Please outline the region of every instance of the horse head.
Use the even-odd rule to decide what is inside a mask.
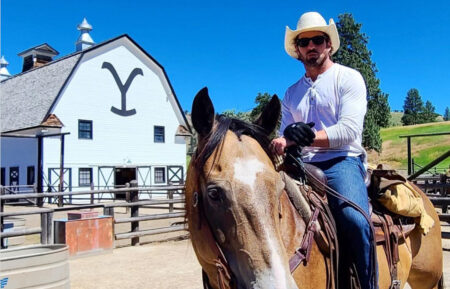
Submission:
[[[209,280],[210,285],[215,288],[276,288],[280,289],[297,288],[290,272],[280,224],[280,197],[284,189],[284,183],[275,169],[268,149],[269,141],[268,135],[275,129],[280,116],[280,102],[277,96],[273,96],[270,102],[263,111],[259,119],[253,124],[221,116],[215,117],[214,108],[205,87],[195,97],[192,109],[192,123],[198,134],[198,147],[189,167],[186,183],[186,205],[188,224],[194,249],[201,265]],[[230,271],[231,283],[222,284],[214,260],[218,260],[217,251],[222,254]]]

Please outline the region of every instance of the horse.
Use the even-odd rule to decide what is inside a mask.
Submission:
[[[192,124],[198,134],[198,144],[196,152],[189,165],[185,185],[185,203],[187,224],[193,248],[203,271],[203,288],[225,289],[230,288],[251,289],[314,289],[327,288],[327,260],[316,241],[312,242],[309,258],[307,264],[298,266],[294,272],[290,273],[289,259],[298,247],[305,233],[307,223],[293,207],[287,195],[284,182],[279,172],[275,168],[269,147],[270,141],[268,136],[276,127],[280,114],[280,102],[275,94],[265,107],[257,121],[249,123],[221,116],[215,116],[214,107],[209,96],[207,88],[202,88],[194,98],[192,109]],[[434,219],[436,225],[425,235],[416,227],[403,243],[399,245],[398,278],[401,282],[401,289],[407,283],[414,289],[442,288],[442,275],[443,269],[441,235],[438,216],[429,200],[421,192],[427,213]],[[391,288],[391,279],[387,259],[382,247],[377,245],[378,271],[378,283],[380,289]]]

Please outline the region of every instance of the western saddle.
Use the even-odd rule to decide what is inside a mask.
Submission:
[[[333,195],[338,194],[327,186],[327,179],[324,173],[318,168],[310,164],[302,164],[304,179],[299,182],[289,177],[283,171],[281,174],[286,184],[286,190],[292,203],[299,213],[302,214],[303,209],[299,207],[298,203],[299,194],[305,198],[310,205],[312,213],[308,223],[307,228],[300,246],[290,260],[291,273],[301,264],[307,265],[313,237],[321,250],[328,258],[327,264],[328,268],[327,288],[337,288],[336,284],[342,283],[338,280],[337,272],[339,255],[338,250],[337,233],[335,223],[328,206],[327,197],[327,193]],[[398,246],[402,243],[415,227],[413,219],[399,216],[392,213],[383,208],[377,201],[372,199],[370,202],[370,219],[374,237],[374,244],[383,246],[389,266],[391,278],[391,284],[390,288],[395,289],[400,288],[400,282],[397,276],[397,264],[399,260]],[[360,288],[359,282],[354,267],[348,269],[349,275],[350,288]],[[369,172],[366,182],[369,189],[371,176]],[[376,257],[376,246],[374,246],[374,261]],[[292,186],[291,182],[295,182],[296,186]],[[369,191],[376,190],[376,188],[370,188]],[[315,225],[318,222],[319,226]]]

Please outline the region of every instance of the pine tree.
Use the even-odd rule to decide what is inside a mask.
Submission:
[[[371,61],[372,52],[367,48],[368,40],[368,36],[360,31],[363,24],[356,23],[352,15],[346,13],[338,16],[340,20],[336,23],[339,32],[340,40],[340,48],[333,57],[335,62],[351,67],[359,71],[362,75],[366,84],[368,93],[367,97],[368,101],[368,111],[365,119],[363,137],[363,145],[368,149],[373,149],[379,152],[381,149],[380,127],[388,127],[390,118],[390,108],[388,102],[388,95],[382,92],[379,86],[380,81],[376,77],[377,69],[375,63]]]
[[[374,113],[376,112],[373,110],[369,110],[366,115],[365,122],[365,126],[363,132],[363,139],[367,142],[363,145],[368,148],[381,148],[382,145],[382,141],[381,137],[374,137],[372,136],[377,135],[379,136],[380,129],[376,123]]]
[[[222,112],[222,114],[228,117],[239,119],[247,122],[251,122],[252,121],[251,119],[250,112],[245,112],[237,111],[234,109],[230,109],[232,110],[226,110]]]
[[[401,120],[404,125],[410,125],[419,124],[424,122],[422,117],[423,109],[423,103],[420,95],[418,90],[412,87],[408,92],[404,102],[403,111],[404,109],[404,114]]]
[[[450,119],[450,111],[449,107],[446,107],[443,118],[445,121],[449,121]]]
[[[256,107],[254,107],[250,113],[250,118],[251,116],[252,121],[256,120],[262,111],[264,109],[265,105],[269,103],[272,97],[269,93],[265,92],[264,94],[258,93],[258,94],[255,99]]]
[[[424,107],[421,118],[423,123],[434,122],[436,121],[436,117],[439,115],[436,113],[435,112],[435,108],[430,101],[426,101],[425,107]]]

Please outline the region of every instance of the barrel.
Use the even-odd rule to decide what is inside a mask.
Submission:
[[[0,250],[0,261],[1,265],[0,276],[0,282],[1,288],[15,289],[16,288],[34,288],[32,289],[45,288],[53,289],[60,288],[70,288],[69,262],[68,246],[64,244],[55,244],[53,245],[38,245],[19,247],[10,249]]]

